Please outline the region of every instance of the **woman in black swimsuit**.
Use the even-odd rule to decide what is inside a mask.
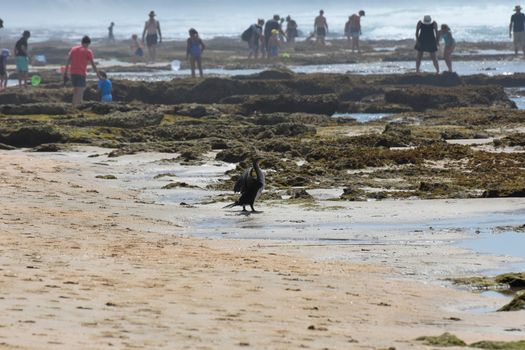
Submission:
[[[419,21],[416,28],[416,44],[415,49],[418,51],[416,59],[416,73],[420,71],[421,60],[424,52],[430,53],[433,63],[437,73],[439,74],[439,66],[436,54],[437,50],[437,36],[438,30],[436,21],[432,21],[431,16],[425,16],[423,21]]]

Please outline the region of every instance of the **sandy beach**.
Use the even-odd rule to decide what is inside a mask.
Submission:
[[[96,63],[110,75],[114,103],[101,103],[94,72],[89,71],[83,105],[71,106],[72,88],[64,85],[61,70],[74,39],[51,35],[30,43],[31,54],[46,56],[46,65],[30,67],[30,75],[39,75],[42,83],[26,88],[17,87],[14,60],[8,61],[9,85],[0,97],[0,349],[296,349],[435,350],[444,344],[419,338],[451,333],[465,343],[447,348],[510,349],[525,350],[525,256],[522,248],[525,242],[525,67],[508,40],[476,41],[458,40],[453,71],[437,74],[427,58],[420,73],[415,73],[414,40],[403,36],[363,40],[360,54],[352,53],[346,38],[333,36],[326,47],[301,40],[294,46],[283,45],[281,55],[272,59],[247,60],[247,44],[235,36],[205,37],[204,78],[190,79],[185,40],[176,35],[158,46],[157,64],[131,63],[127,33],[111,44],[101,37],[92,44]],[[239,207],[224,209],[237,198],[231,188],[254,158],[260,158],[267,183],[254,213],[243,213]],[[498,276],[509,273],[516,281],[498,282]],[[512,311],[497,311],[515,300],[519,301]],[[2,46],[14,47],[13,35]],[[484,25],[478,34],[488,35]]]
[[[481,307],[497,307],[502,301],[452,286],[438,277],[491,268],[510,261],[504,258],[481,258],[476,253],[441,244],[430,244],[416,249],[400,244],[378,246],[298,244],[294,241],[188,237],[202,217],[245,219],[236,212],[219,210],[219,204],[201,205],[159,204],[148,200],[149,192],[132,187],[123,180],[103,180],[95,177],[102,173],[144,171],[145,165],[132,157],[113,162],[103,157],[94,162],[87,157],[95,151],[87,148],[79,153],[41,154],[20,151],[2,152],[0,159],[1,178],[0,263],[0,349],[196,348],[201,349],[234,348],[281,349],[300,348],[323,349],[428,349],[416,337],[451,332],[469,343],[482,340],[522,340],[525,327],[523,312],[502,313],[471,311]],[[365,203],[334,212],[350,213],[354,220],[375,216],[396,216],[399,224],[411,219],[406,208],[413,208],[426,220],[499,211],[524,210],[525,202],[521,199],[493,199],[472,206],[472,200],[423,201],[377,202],[370,206]],[[260,208],[264,213],[251,216],[261,224],[274,224],[280,220],[307,220],[312,213],[299,206],[263,204]],[[440,239],[458,239],[467,235],[463,230],[437,233]],[[322,258],[338,253],[349,255],[347,260]],[[425,277],[420,265],[433,265]],[[424,261],[413,258],[415,251],[425,255]],[[233,225],[228,233],[233,236],[237,231]]]

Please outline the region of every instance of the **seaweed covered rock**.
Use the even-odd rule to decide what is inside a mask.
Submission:
[[[294,72],[284,67],[280,67],[282,68],[268,70],[252,75],[245,77],[241,76],[237,76],[234,78],[243,79],[252,79],[275,80],[290,79],[294,76]]]
[[[394,123],[390,123],[386,125],[381,137],[377,142],[376,146],[387,147],[387,148],[394,147],[405,147],[411,145],[413,141],[412,133],[410,127],[406,125]]]
[[[164,117],[162,113],[142,111],[132,111],[130,112],[116,112],[106,115],[91,117],[85,117],[77,118],[65,121],[64,124],[80,127],[93,126],[98,126],[113,127],[129,129],[141,128],[160,125]]]
[[[463,80],[459,75],[455,73],[444,72],[444,73],[438,75],[434,74],[420,74],[412,73],[414,74],[391,75],[386,75],[381,81],[382,84],[389,85],[426,85],[442,87],[453,87],[465,84]]]
[[[498,311],[502,312],[515,311],[525,310],[525,292],[518,292],[511,302],[499,309]]]
[[[179,115],[187,116],[195,118],[199,118],[203,117],[208,116],[220,115],[220,111],[212,106],[195,104],[191,104],[187,105],[179,105],[173,108],[172,113]]]
[[[499,188],[495,188],[489,189],[484,191],[482,195],[483,198],[502,198],[525,197],[525,187],[517,188],[513,187],[509,188],[503,187],[497,187]]]
[[[115,102],[111,103],[104,103],[93,101],[87,102],[78,107],[79,110],[86,111],[101,115],[106,115],[115,112],[127,112],[141,109],[141,106],[137,105],[138,106],[126,103],[119,103]]]
[[[42,125],[40,126],[30,126],[10,131],[0,130],[0,142],[13,146],[20,147],[34,147],[42,144],[66,142],[67,137],[54,127],[50,125]]]
[[[303,96],[295,94],[282,94],[278,95],[266,95],[248,96],[244,98],[240,106],[243,114],[250,114],[254,112],[271,113],[279,112],[294,113],[302,112],[306,113],[330,115],[334,114],[337,110],[339,104],[337,95],[333,94],[313,95]],[[227,99],[222,102],[228,102]]]
[[[449,347],[454,346],[460,346],[462,347],[468,345],[464,341],[460,339],[456,336],[447,332],[439,336],[426,336],[418,337],[416,340],[424,342],[424,344],[435,346]]]
[[[68,113],[71,107],[69,104],[63,103],[29,103],[25,104],[10,104],[0,105],[0,114],[9,115],[64,115]]]
[[[423,111],[429,109],[443,109],[455,107],[460,107],[477,106],[481,105],[490,106],[496,105],[511,108],[513,105],[512,101],[506,95],[502,87],[496,86],[467,86],[447,88],[443,88],[427,86],[423,89],[420,87],[409,87],[397,89],[393,89],[385,93],[385,101],[389,103],[406,105],[411,107],[416,111]]]
[[[230,163],[238,163],[243,161],[249,158],[251,154],[250,150],[249,152],[245,147],[240,146],[232,148],[228,149],[227,149],[220,152],[216,154],[216,160],[218,160]]]

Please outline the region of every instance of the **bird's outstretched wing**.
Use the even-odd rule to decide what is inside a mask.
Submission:
[[[253,179],[251,175],[252,168],[248,168],[248,169],[244,171],[237,181],[234,187],[234,192],[237,193],[237,192],[244,193],[249,186],[249,183],[254,180]]]

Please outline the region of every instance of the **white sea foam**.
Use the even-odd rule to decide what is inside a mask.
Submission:
[[[141,34],[149,9],[155,9],[162,27],[164,36],[168,39],[181,39],[187,37],[187,30],[191,27],[196,27],[204,38],[221,36],[236,37],[249,25],[259,17],[268,19],[275,13],[285,16],[291,14],[297,21],[304,36],[313,30],[313,20],[321,7],[325,10],[332,34],[336,36],[342,36],[344,25],[348,16],[362,8],[368,13],[362,20],[364,39],[399,39],[414,38],[416,22],[426,14],[430,14],[439,23],[448,23],[459,41],[499,41],[508,40],[508,25],[514,2],[506,0],[467,1],[463,0],[421,1],[416,2],[401,0],[394,1],[364,0],[352,2],[336,0],[330,2],[313,0],[289,0],[285,2],[274,0],[269,0],[259,3],[247,4],[246,0],[195,0],[190,2],[159,0],[152,0],[147,2],[135,0],[93,0],[87,1],[67,0],[38,1],[34,0],[20,0],[2,5],[2,15],[6,28],[0,31],[0,36],[18,36],[23,29],[33,30],[33,41],[54,38],[76,40],[85,34],[101,38],[107,36],[107,27],[112,20],[116,23],[115,34],[117,38],[128,38],[133,33]]]

